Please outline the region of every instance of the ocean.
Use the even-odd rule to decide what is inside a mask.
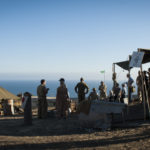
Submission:
[[[10,92],[16,95],[20,93],[29,92],[33,95],[35,96],[37,95],[36,92],[37,87],[40,83],[40,81],[33,80],[29,81],[25,81],[21,80],[23,81],[17,80],[19,81],[0,81],[0,86],[6,89]],[[55,80],[51,81],[47,81],[47,88],[50,88],[50,90],[47,96],[51,97],[55,97],[56,96],[56,92],[57,88],[59,85],[59,81],[54,81]],[[74,88],[78,82],[79,81],[71,80],[67,81],[66,80],[66,85],[68,89],[70,96],[70,97],[75,98],[77,97],[77,95],[74,90]],[[92,88],[96,88],[98,93],[99,93],[98,88],[100,84],[100,81],[90,80],[91,81],[86,81],[86,82],[90,89],[91,92],[92,90]],[[113,83],[109,81],[104,82],[106,83],[107,87],[107,91],[108,93],[110,89],[111,91],[112,85]]]

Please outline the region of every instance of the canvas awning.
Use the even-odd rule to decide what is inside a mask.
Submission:
[[[19,98],[19,97],[11,93],[5,89],[1,87],[0,88],[0,100],[5,99],[9,99],[18,100]]]
[[[140,48],[139,47],[138,52],[144,52],[145,53],[144,56],[142,64],[149,63],[150,61],[150,49],[146,49]],[[129,70],[129,60],[126,60],[128,61],[124,61],[115,63],[113,63],[119,66],[120,67],[125,70]]]
[[[115,63],[113,63],[119,66],[125,70],[129,70],[129,61],[124,61]]]

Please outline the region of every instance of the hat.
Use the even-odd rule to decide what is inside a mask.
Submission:
[[[66,81],[64,80],[66,79],[62,78],[58,81]]]

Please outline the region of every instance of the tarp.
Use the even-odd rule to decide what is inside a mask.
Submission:
[[[125,70],[129,70],[129,61],[124,61],[115,63],[113,63],[119,66]]]
[[[144,52],[145,53],[144,56],[142,63],[142,64],[149,63],[150,61],[150,49],[148,49],[138,48],[138,52]],[[119,66],[125,70],[129,70],[129,60],[125,61],[114,63],[115,64]]]
[[[0,100],[4,99],[8,99],[9,101],[9,99],[18,100],[20,98],[15,95],[11,93],[5,89],[1,87],[0,88]]]

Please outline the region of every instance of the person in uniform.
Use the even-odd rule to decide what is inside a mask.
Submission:
[[[128,82],[126,82],[126,83],[128,87],[128,95],[129,99],[128,100],[129,103],[132,102],[132,93],[134,80],[131,78],[130,74],[127,74]]]
[[[93,90],[89,95],[88,100],[98,100],[98,95],[95,88],[93,88]]]
[[[60,81],[60,85],[57,89],[56,100],[56,108],[58,115],[59,118],[64,118],[64,120],[67,116],[67,111],[69,107],[69,96],[68,91],[65,84],[65,80],[62,78],[58,81]]]
[[[38,118],[40,119],[48,117],[47,116],[47,112],[48,106],[46,96],[49,90],[49,88],[46,88],[46,82],[43,78],[41,81],[41,83],[37,88],[38,102]]]
[[[88,87],[84,81],[84,80],[85,79],[81,78],[79,83],[75,86],[75,91],[78,95],[78,99],[79,103],[83,101],[84,99],[85,101],[85,95],[89,92],[89,88]]]
[[[139,71],[138,74],[138,76],[136,80],[137,87],[138,93],[138,97],[139,101],[142,101],[142,80],[141,71]]]
[[[149,79],[147,73],[147,71],[143,71],[143,77],[145,82],[146,88],[147,91],[149,87]]]
[[[107,95],[107,88],[103,81],[101,81],[101,85],[99,87],[100,94],[100,98],[101,100],[106,99]]]
[[[123,103],[124,103],[124,99],[125,99],[127,94],[126,85],[124,84],[122,84],[121,95],[120,102]]]
[[[115,88],[114,89],[114,101],[116,101],[120,102],[121,92],[121,90],[118,83],[117,83]]]

